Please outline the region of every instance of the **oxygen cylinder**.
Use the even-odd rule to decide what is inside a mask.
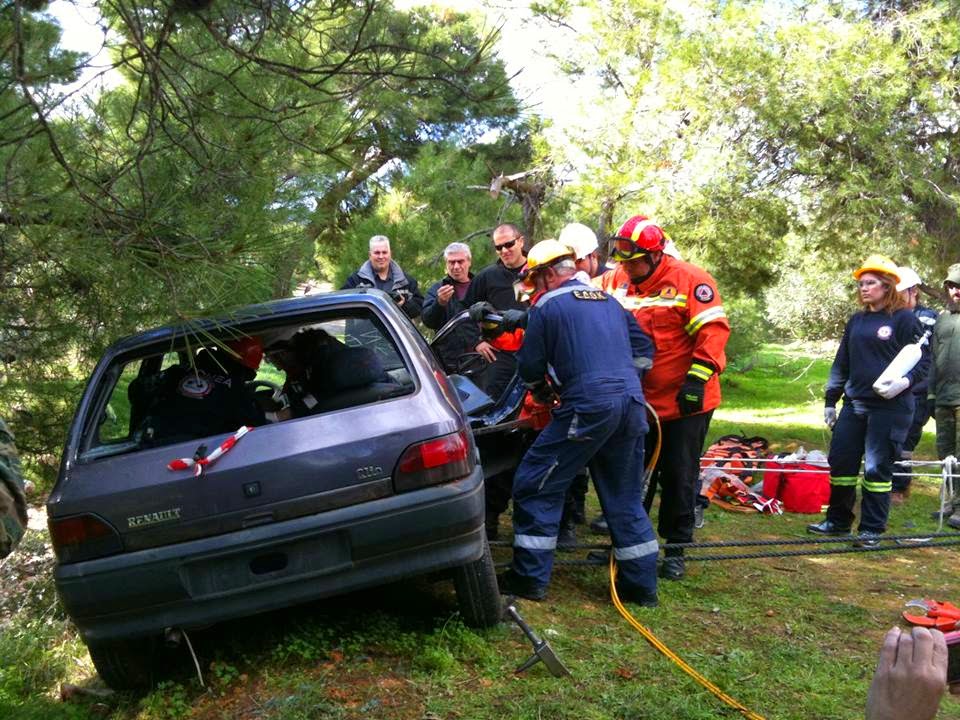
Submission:
[[[923,346],[927,344],[931,330],[926,330],[918,341],[905,345],[876,380],[873,385],[873,389],[878,392],[880,388],[892,381],[903,377],[915,367],[922,357]]]

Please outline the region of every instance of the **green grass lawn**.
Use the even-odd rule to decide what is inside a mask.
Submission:
[[[605,568],[557,565],[547,602],[521,602],[518,609],[568,666],[574,677],[556,680],[539,664],[519,676],[512,671],[530,655],[530,645],[514,625],[477,633],[460,624],[450,584],[406,583],[213,628],[192,637],[209,687],[201,689],[182,654],[179,669],[148,695],[58,701],[61,682],[95,687],[98,682],[84,650],[45,587],[21,599],[21,611],[0,636],[0,717],[46,720],[108,718],[115,720],[373,718],[410,718],[415,720],[521,718],[700,720],[737,716],[650,647],[619,615],[607,596]],[[773,720],[852,719],[862,717],[866,691],[884,632],[899,621],[904,600],[923,596],[960,601],[960,588],[954,580],[955,548],[719,562],[690,561],[684,582],[661,584],[659,609],[634,609],[636,617],[685,660],[753,711]],[[725,400],[711,427],[710,440],[730,432],[765,435],[775,451],[802,446],[826,450],[829,436],[822,426],[822,388],[830,359],[807,357],[784,347],[768,346],[749,371],[724,377]],[[805,538],[804,526],[817,516],[766,516],[729,513],[712,507],[698,539]],[[891,511],[891,532],[932,532],[938,483],[921,479],[908,503]],[[44,533],[33,531],[21,552],[43,553]],[[960,701],[944,700],[940,718],[960,718]],[[928,431],[918,454],[931,456],[933,445]],[[509,548],[494,549],[499,562],[509,559]],[[603,541],[582,529],[583,541]],[[560,553],[559,560],[580,556]]]

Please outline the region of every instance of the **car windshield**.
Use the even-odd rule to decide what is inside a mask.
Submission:
[[[337,313],[329,313],[296,323],[244,329],[219,328],[216,332],[185,334],[164,352],[147,349],[142,355],[120,359],[104,373],[95,404],[97,420],[88,424],[82,457],[91,458],[236,432],[241,426],[257,426],[294,420],[369,404],[412,393],[416,388],[408,365],[383,323],[372,311],[354,308]]]

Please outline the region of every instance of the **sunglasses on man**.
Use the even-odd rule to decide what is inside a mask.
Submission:
[[[501,252],[513,248],[517,242],[519,238],[515,236],[514,238],[502,244],[498,245],[494,245],[496,252]]]

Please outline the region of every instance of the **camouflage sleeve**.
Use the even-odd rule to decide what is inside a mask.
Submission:
[[[27,509],[20,463],[13,436],[2,419],[0,419],[0,558],[5,557],[16,547],[23,535],[27,524]]]

